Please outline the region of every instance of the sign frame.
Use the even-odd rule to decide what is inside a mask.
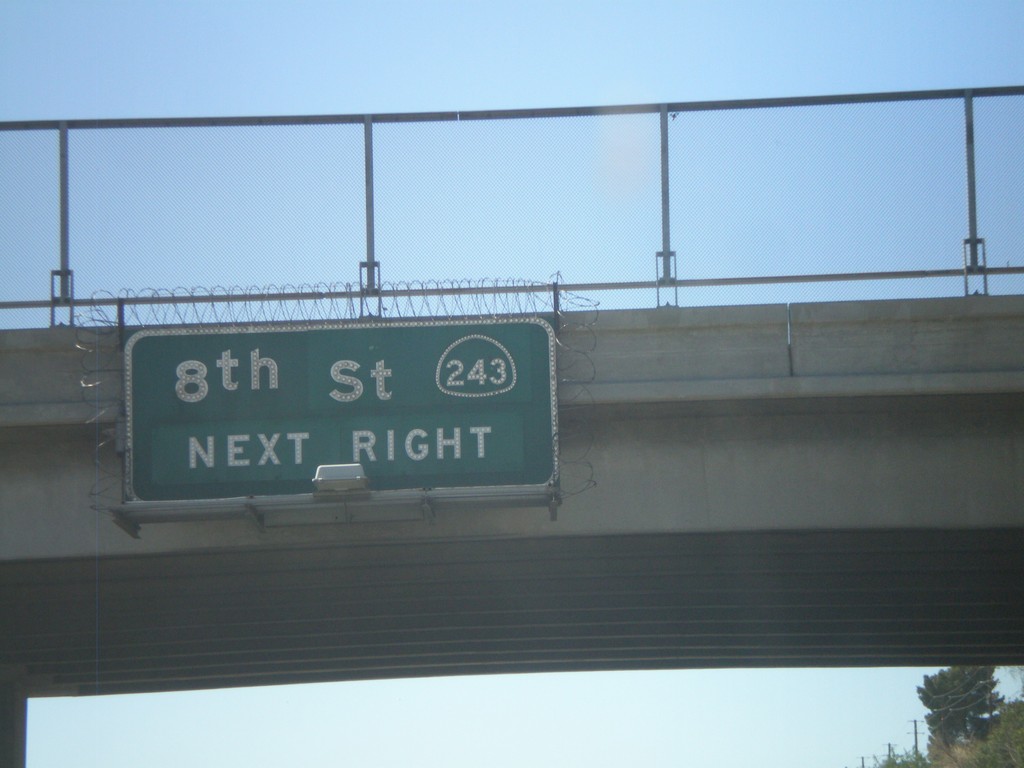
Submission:
[[[124,495],[126,502],[166,501],[183,503],[226,498],[254,498],[311,492],[314,463],[348,463],[349,459],[340,455],[312,457],[310,462],[301,461],[308,470],[302,487],[294,476],[283,484],[291,486],[291,490],[279,491],[256,487],[253,492],[237,487],[230,492],[210,491],[213,481],[197,494],[167,491],[164,486],[151,480],[157,464],[152,409],[145,398],[157,397],[148,381],[153,376],[147,369],[146,354],[137,354],[152,345],[171,345],[174,349],[191,339],[202,340],[207,346],[217,340],[230,344],[237,342],[248,348],[247,340],[263,339],[268,335],[286,341],[293,334],[295,341],[313,344],[322,338],[335,339],[322,334],[336,334],[339,344],[360,334],[377,339],[399,338],[404,333],[410,340],[422,335],[450,339],[429,372],[429,378],[440,392],[448,409],[442,413],[449,423],[455,415],[479,413],[494,402],[500,403],[506,419],[530,419],[531,445],[522,444],[523,462],[530,462],[530,471],[499,473],[503,477],[513,477],[512,481],[492,482],[468,482],[438,470],[437,478],[427,473],[415,480],[389,480],[379,487],[371,481],[371,491],[507,486],[557,485],[559,474],[558,415],[556,350],[557,344],[554,328],[546,317],[530,315],[493,318],[336,321],[293,323],[260,323],[144,328],[131,333],[124,345],[125,420]],[[187,403],[203,399],[210,392],[213,407],[217,398],[224,398],[218,382],[223,376],[223,389],[237,389],[240,382],[247,389],[248,361],[240,347],[234,352],[227,348],[220,359],[212,360],[208,351],[201,372],[187,366],[199,360],[169,361],[169,369],[161,367],[165,382],[168,370],[177,375],[177,383],[173,378],[165,385],[170,387],[170,396],[161,388],[157,394],[164,399],[174,398],[177,385],[177,399]],[[318,359],[314,362],[326,365],[331,377],[327,379],[328,386],[336,382],[330,396],[339,401],[353,400],[365,394],[368,404],[376,394],[378,399],[390,399],[389,387],[397,386],[399,371],[392,372],[383,362],[363,361],[359,374],[365,381],[365,385],[355,380],[353,373],[360,366],[353,360],[338,360],[331,368],[331,361]],[[461,440],[465,453],[478,451],[479,459],[484,460],[484,437],[500,452],[502,445],[498,439],[491,440],[490,427],[472,427],[473,435],[460,434],[459,428],[448,426],[449,432],[442,434],[442,427],[437,428],[437,458],[446,459],[443,445],[452,446],[452,439]],[[486,370],[464,369],[449,362],[450,372],[442,366],[453,349],[463,344],[478,345],[472,349],[496,349],[493,359],[486,358]],[[353,452],[368,459],[373,455],[373,440],[381,440],[376,451],[383,452],[386,438],[389,459],[402,458],[403,436],[390,428],[385,439],[384,433],[361,438],[371,450],[362,454],[353,447]],[[279,461],[273,445],[286,442],[268,434],[250,435],[253,441],[235,446],[229,442],[227,452],[229,460],[246,448],[258,452],[261,442],[265,459],[269,454],[275,465]],[[512,352],[502,344],[508,339],[501,334],[511,334],[519,355],[525,342],[516,341],[520,336],[528,340],[530,370],[519,371]],[[266,389],[269,376],[277,377],[276,363],[272,375],[266,371],[274,361],[268,358],[259,358],[254,354],[252,361],[252,388],[259,389],[260,364],[264,367],[262,380]],[[424,429],[415,429],[416,444],[411,443],[409,435],[404,437],[404,451],[410,451],[410,446],[425,454],[431,450],[433,435],[427,437]],[[203,439],[190,438],[188,449],[193,463],[207,459]],[[487,389],[493,391],[459,391],[445,385],[451,382],[465,386],[475,373],[480,390]],[[540,470],[541,459],[531,454],[540,453],[537,443],[543,409],[544,470]],[[303,382],[312,377],[308,367],[298,378]],[[507,395],[520,381],[521,377],[523,381],[517,394]],[[427,378],[425,372],[417,368],[416,379]],[[359,410],[347,413],[343,418],[357,418]],[[451,447],[456,459],[460,458],[458,447]],[[219,458],[224,456],[224,445],[218,447]],[[426,467],[430,462],[421,462],[415,469]],[[537,327],[544,333],[543,341],[538,337]],[[525,415],[517,415],[516,408],[522,409]],[[208,466],[213,466],[211,449]],[[272,386],[276,389],[278,380],[274,378]],[[390,406],[377,403],[378,409]],[[308,421],[315,416],[302,416]],[[411,417],[400,411],[406,420]],[[539,358],[543,347],[543,361]],[[454,379],[456,371],[461,379]],[[436,391],[430,397],[438,398]]]

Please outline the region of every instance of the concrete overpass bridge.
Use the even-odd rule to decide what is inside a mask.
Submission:
[[[121,467],[116,436],[121,358],[116,334],[98,335],[82,346],[82,328],[0,333],[0,654],[5,750],[15,750],[23,728],[25,696],[77,695],[390,677],[532,671],[770,666],[1024,664],[1024,297],[971,297],[956,299],[604,312],[594,318],[569,316],[559,334],[561,505],[444,500],[425,508],[213,509],[120,508]]]

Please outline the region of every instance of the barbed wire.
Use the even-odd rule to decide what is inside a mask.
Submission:
[[[80,382],[82,399],[93,411],[87,423],[94,427],[94,475],[89,494],[91,509],[97,514],[110,515],[109,509],[122,500],[122,469],[120,465],[120,433],[124,402],[119,329],[115,324],[98,323],[87,327],[78,326],[75,330],[75,345],[81,354],[81,369]]]
[[[561,472],[561,495],[563,499],[580,494],[596,486],[595,470],[589,456],[595,443],[593,397],[589,387],[596,377],[596,366],[591,354],[596,349],[597,339],[595,328],[598,318],[598,303],[592,299],[569,293],[560,300],[559,331],[556,337],[558,347],[557,362],[559,417],[559,452]]]
[[[179,325],[242,324],[343,321],[370,318],[448,318],[556,314],[559,302],[568,302],[570,307],[593,307],[597,303],[559,290],[558,284],[510,278],[506,279],[414,281],[382,284],[379,290],[369,291],[354,283],[325,283],[252,286],[177,287],[170,289],[125,289],[117,293],[104,291],[93,294],[91,304],[82,307],[79,321],[89,325],[121,324],[132,327]]]

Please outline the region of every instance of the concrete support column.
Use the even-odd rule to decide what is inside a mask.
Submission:
[[[0,669],[0,768],[24,768],[26,764],[27,712],[27,698],[24,686],[19,676],[8,674]]]

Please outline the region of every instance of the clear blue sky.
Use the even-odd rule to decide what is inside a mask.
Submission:
[[[915,0],[728,2],[565,2],[558,0],[454,2],[345,2],[0,0],[0,120],[394,112],[572,106],[789,96],[1024,84],[1024,2]],[[925,670],[787,671],[783,670],[532,676],[399,681],[136,697],[33,701],[30,707],[30,767],[61,766],[334,766],[512,766],[713,765],[722,768],[816,768],[860,765],[860,755],[884,754],[888,742],[904,750],[912,745],[910,721],[924,716],[914,692]]]
[[[1024,57],[1019,53],[1024,7],[1018,0],[902,0],[733,2],[593,2],[557,0],[470,2],[260,2],[256,0],[141,2],[130,0],[5,0],[0,5],[0,120],[432,111],[594,105],[1009,85],[1024,83]]]

